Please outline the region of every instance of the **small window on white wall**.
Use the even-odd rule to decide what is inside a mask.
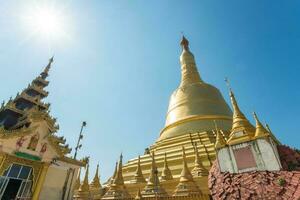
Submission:
[[[254,168],[257,167],[255,159],[253,154],[251,150],[251,146],[247,146],[242,148],[236,149],[233,150],[234,155],[237,165],[238,170],[242,170],[250,168]]]

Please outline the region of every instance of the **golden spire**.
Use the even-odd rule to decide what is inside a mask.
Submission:
[[[187,165],[186,159],[185,150],[184,146],[182,146],[182,154],[183,164],[183,168],[181,172],[180,178],[180,182],[193,181],[193,178],[191,173]]]
[[[89,165],[87,165],[85,173],[84,179],[82,183],[79,188],[79,192],[88,192],[89,190],[89,182],[88,178],[89,172]]]
[[[172,180],[173,178],[172,173],[171,175],[171,171],[168,166],[167,158],[167,154],[165,151],[164,163],[164,167],[162,171],[161,180],[162,181]]]
[[[113,184],[118,185],[124,185],[124,183],[122,171],[122,157],[123,159],[122,153],[121,153],[118,165],[116,174],[114,178]]]
[[[81,168],[79,168],[79,170],[77,178],[75,182],[74,190],[78,190],[80,186],[80,180]]]
[[[182,53],[180,57],[181,69],[182,76],[181,78],[181,82],[180,86],[185,86],[189,84],[197,83],[198,82],[202,82],[202,81],[198,72],[193,54],[190,52],[189,47],[189,42],[183,35],[180,43],[182,47]]]
[[[87,200],[91,198],[91,195],[88,180],[89,169],[89,165],[87,165],[86,168],[85,175],[84,179],[77,192],[74,194],[73,199],[76,200]]]
[[[230,96],[233,109],[233,122],[232,127],[231,134],[236,133],[234,132],[244,131],[248,134],[250,134],[254,133],[255,129],[252,125],[240,110],[234,95],[230,87]]]
[[[53,58],[55,57],[52,56],[49,60],[49,62],[47,66],[46,66],[44,70],[40,75],[42,79],[46,79],[48,76],[48,75],[51,65],[52,64],[54,59]]]
[[[219,130],[217,125],[215,121],[214,121],[216,133],[216,137],[215,148],[218,149],[219,149],[225,146],[226,144],[226,142],[220,130]]]
[[[197,145],[196,142],[194,146],[195,160],[195,165],[192,171],[192,174],[195,176],[204,176],[208,174],[208,171],[207,170],[203,165],[200,158]]]
[[[173,196],[188,196],[197,195],[201,194],[201,192],[194,181],[191,173],[188,168],[186,160],[185,149],[183,145],[182,149],[183,167],[179,181],[179,183],[176,188],[174,192]]]
[[[265,128],[261,123],[258,118],[255,112],[253,112],[254,117],[256,124],[255,138],[259,138],[269,136],[269,134],[267,130]]]
[[[101,186],[99,178],[99,164],[97,164],[96,172],[92,182],[90,185],[91,188],[95,188],[96,189],[101,188]]]
[[[116,176],[117,172],[118,162],[117,163],[116,161],[115,166],[114,172],[111,178],[110,179],[110,184],[112,184]]]
[[[185,37],[183,34],[182,39],[180,43],[181,47],[182,45],[182,50],[190,51],[189,50],[189,42]]]
[[[151,168],[150,174],[148,180],[147,185],[157,185],[159,184],[158,173],[157,167],[155,161],[155,153],[153,152],[151,156],[152,159]]]
[[[163,188],[161,187],[160,182],[158,176],[158,172],[157,167],[155,161],[155,156],[154,151],[151,156],[152,160],[150,174],[148,179],[147,184],[144,189],[143,192],[143,196],[146,197],[158,197],[167,196],[167,194]]]
[[[146,182],[142,173],[141,167],[140,164],[140,156],[138,156],[137,167],[134,177],[134,178],[133,182],[136,183],[142,183]]]
[[[89,184],[89,165],[87,165],[86,168],[84,177],[83,181],[78,190],[78,195],[89,193],[90,189]]]
[[[115,199],[125,199],[129,198],[129,194],[128,193],[125,185],[124,184],[123,176],[122,171],[122,159],[123,157],[121,153],[120,157],[120,161],[119,159],[117,170],[116,168],[116,173],[113,180],[113,181],[112,185],[111,183],[108,190],[101,199],[105,200],[108,199],[110,200]]]
[[[215,148],[218,149],[219,149],[225,146],[226,144],[226,142],[223,136],[220,131],[217,131],[216,134],[216,139]]]
[[[139,188],[137,194],[135,198],[136,200],[140,200],[143,199],[140,189]]]

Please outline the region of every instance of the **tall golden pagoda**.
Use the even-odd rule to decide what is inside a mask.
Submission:
[[[175,90],[171,96],[167,113],[165,126],[161,131],[157,141],[149,147],[145,154],[136,158],[130,160],[122,167],[124,184],[129,195],[133,197],[140,193],[142,198],[148,198],[147,188],[149,188],[149,177],[153,176],[154,171],[157,181],[157,186],[167,194],[164,195],[174,198],[197,199],[209,199],[208,178],[208,172],[212,163],[216,159],[215,146],[216,137],[215,130],[215,123],[227,139],[232,127],[232,112],[218,89],[202,80],[197,68],[194,56],[190,50],[188,40],[183,36],[180,44],[182,48],[182,52],[180,56],[181,72],[181,81],[179,87]],[[192,192],[178,192],[178,186],[182,180],[182,171],[190,171],[189,182],[194,184]],[[137,173],[139,177],[145,177],[147,181],[137,181]],[[184,145],[184,157],[182,149]],[[194,191],[197,187],[197,192]],[[181,196],[188,195],[185,197]],[[196,195],[196,197],[191,196]]]
[[[78,187],[80,180],[75,182],[79,169],[87,163],[83,160],[79,161],[70,157],[71,149],[63,136],[58,135],[59,126],[56,119],[50,114],[50,103],[43,102],[49,93],[46,89],[49,83],[48,78],[50,69],[54,61],[53,56],[41,73],[31,81],[31,83],[13,98],[11,97],[7,103],[3,102],[0,108],[0,199],[28,199],[37,200],[60,199],[70,199],[73,195],[73,189]]]

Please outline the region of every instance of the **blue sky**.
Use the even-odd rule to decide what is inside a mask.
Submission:
[[[84,133],[83,147],[78,156],[91,155],[91,176],[93,176],[96,163],[100,164],[102,182],[112,174],[115,161],[123,151],[125,161],[143,153],[145,148],[156,140],[164,124],[170,94],[178,86],[180,79],[180,67],[179,62],[180,48],[179,43],[182,30],[190,42],[190,47],[196,58],[197,65],[203,79],[219,88],[228,102],[228,92],[223,78],[228,76],[242,110],[253,122],[251,113],[255,110],[261,120],[268,123],[276,136],[285,144],[300,148],[299,124],[300,100],[299,82],[300,64],[300,29],[299,25],[300,13],[300,1],[274,1],[245,0],[219,1],[209,0],[181,1],[177,0],[151,1],[113,1],[22,1],[1,1],[0,12],[0,63],[1,75],[0,98],[4,101],[21,90],[40,72],[54,53],[55,61],[49,78],[51,82],[47,90],[51,93],[46,101],[51,102],[51,114],[58,118],[60,129],[59,134],[65,136],[69,144],[74,148],[82,120],[86,120],[88,125]],[[32,15],[31,9],[42,4],[60,13],[61,29],[65,34],[49,33],[50,37],[35,31],[24,18]]]

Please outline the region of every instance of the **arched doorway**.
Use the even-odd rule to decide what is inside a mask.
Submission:
[[[31,199],[32,176],[33,170],[31,167],[23,165],[17,164],[11,164],[8,169],[4,172],[3,176],[0,176],[0,199],[3,200],[13,200],[11,199],[20,200],[27,200]]]

